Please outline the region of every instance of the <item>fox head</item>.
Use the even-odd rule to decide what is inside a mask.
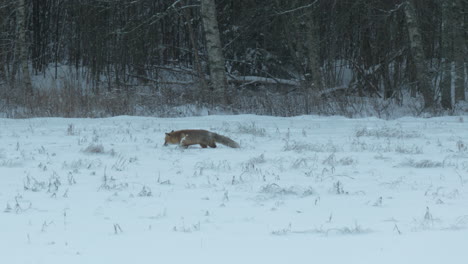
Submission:
[[[164,146],[167,146],[169,144],[179,144],[180,140],[174,132],[174,130],[170,131],[172,132],[166,133],[165,134],[165,139]]]

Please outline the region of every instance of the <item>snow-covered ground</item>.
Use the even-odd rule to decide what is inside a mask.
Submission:
[[[170,119],[133,117],[90,119],[41,118],[20,120],[0,119],[0,263],[114,263],[413,263],[465,263],[468,259],[468,117],[408,118],[386,121],[373,118],[359,119],[307,116],[288,118],[243,115],[239,116],[212,116]],[[163,147],[164,132],[186,128],[208,129],[230,137],[241,144],[241,149],[233,149],[220,145],[215,149],[193,146],[186,149],[174,146]]]

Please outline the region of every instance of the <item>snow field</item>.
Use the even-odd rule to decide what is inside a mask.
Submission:
[[[286,262],[365,263],[448,263],[467,259],[468,225],[468,132],[467,117],[419,118],[405,118],[389,121],[373,118],[359,119],[307,116],[288,118],[241,115],[180,118],[149,118],[124,116],[104,119],[78,119],[44,118],[18,120],[0,119],[0,257],[6,263],[124,263],[139,261],[161,261],[165,263],[282,263]],[[217,149],[194,146],[184,149],[174,146],[163,147],[164,132],[190,128],[207,129],[229,137],[241,144],[241,149],[232,149],[219,144]]]

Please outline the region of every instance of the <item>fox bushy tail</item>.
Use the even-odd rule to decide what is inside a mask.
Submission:
[[[240,145],[236,142],[229,138],[215,133],[213,133],[213,137],[215,141],[221,144],[228,146],[232,148],[240,148]]]

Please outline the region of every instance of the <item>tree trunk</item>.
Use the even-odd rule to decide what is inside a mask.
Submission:
[[[17,17],[18,42],[19,48],[19,60],[21,65],[22,73],[23,88],[26,94],[25,93],[25,97],[32,96],[33,93],[31,79],[29,71],[28,62],[28,46],[26,40],[26,26],[25,19],[26,21],[25,12],[25,0],[18,0]]]
[[[203,70],[198,53],[199,52],[198,48],[197,41],[194,30],[192,24],[192,17],[189,9],[185,9],[184,14],[186,20],[188,32],[189,33],[190,43],[191,43],[194,57],[194,62],[197,73],[200,81],[200,85],[203,92],[205,95],[207,88],[207,86],[205,78],[205,73]]]
[[[466,46],[466,42],[464,29],[464,25],[463,8],[461,0],[454,0],[452,3],[453,28],[454,38],[454,49],[455,75],[455,103],[465,100],[465,94],[464,81],[465,77],[464,66],[464,59],[466,56],[465,50]]]
[[[390,77],[390,73],[389,64],[387,60],[384,60],[383,64],[382,65],[382,71],[383,91],[383,98],[386,99],[391,99],[394,94],[394,90]]]
[[[6,58],[4,58],[4,56],[2,52],[0,52],[0,85],[3,81],[7,82],[7,76],[5,70],[5,66],[7,62],[6,63]]]
[[[0,86],[2,82],[3,81],[7,82],[7,76],[5,66],[6,66],[8,62],[7,57],[8,56],[4,55],[4,52],[0,52]],[[3,24],[6,16],[7,11],[6,13],[3,8],[2,10],[0,7],[0,25]]]
[[[443,66],[441,82],[440,84],[441,88],[441,106],[445,109],[452,109],[452,94],[451,83],[452,79],[451,75],[451,61],[447,60],[447,58],[446,57],[444,61],[442,64]]]
[[[452,18],[453,17],[450,11],[448,1],[444,1],[442,4],[442,17],[441,21],[442,25],[441,30],[442,30],[441,37],[441,64],[442,66],[440,87],[441,93],[441,106],[445,109],[452,109],[452,71],[453,51],[452,47],[453,25],[454,22]]]
[[[468,43],[468,13],[468,0],[464,0],[462,3],[463,11],[464,9],[463,16],[463,31],[465,32],[464,37],[464,42],[467,43]],[[464,62],[467,68],[468,66],[468,55],[467,53],[465,57],[464,55]],[[467,49],[466,52],[468,52],[468,44],[465,44]]]
[[[317,92],[323,89],[322,80],[320,66],[320,55],[319,57],[320,49],[320,37],[319,33],[320,33],[318,25],[316,21],[315,12],[312,11],[316,10],[312,8],[308,19],[307,26],[307,33],[306,43],[308,50],[308,57],[312,79],[312,83],[311,84],[313,92]]]
[[[216,12],[215,0],[201,0],[201,15],[203,23],[205,36],[208,59],[209,65],[211,86],[214,92],[214,99],[224,105],[227,101],[227,82],[224,64],[226,63],[222,51],[222,50]]]
[[[314,103],[310,101],[323,89],[322,78],[320,66],[320,31],[316,19],[315,8],[311,7],[307,14],[308,14],[306,24],[306,35],[305,44],[307,48],[307,57],[308,61],[311,80],[310,84],[307,88],[305,92],[305,109],[307,115],[311,112],[311,106]],[[298,43],[298,47],[302,45],[302,43]]]
[[[417,96],[417,87],[416,82],[417,84],[416,75],[416,68],[414,64],[414,62],[411,57],[409,57],[406,62],[407,74],[409,82],[410,88],[410,95],[413,99],[414,98]]]
[[[411,54],[415,65],[415,75],[418,85],[419,90],[423,96],[424,102],[424,109],[428,110],[433,108],[435,104],[434,97],[434,91],[433,91],[428,71],[425,62],[425,58],[423,48],[422,39],[416,15],[414,8],[413,0],[408,0],[405,5],[404,11],[405,15],[407,28],[408,30]]]

